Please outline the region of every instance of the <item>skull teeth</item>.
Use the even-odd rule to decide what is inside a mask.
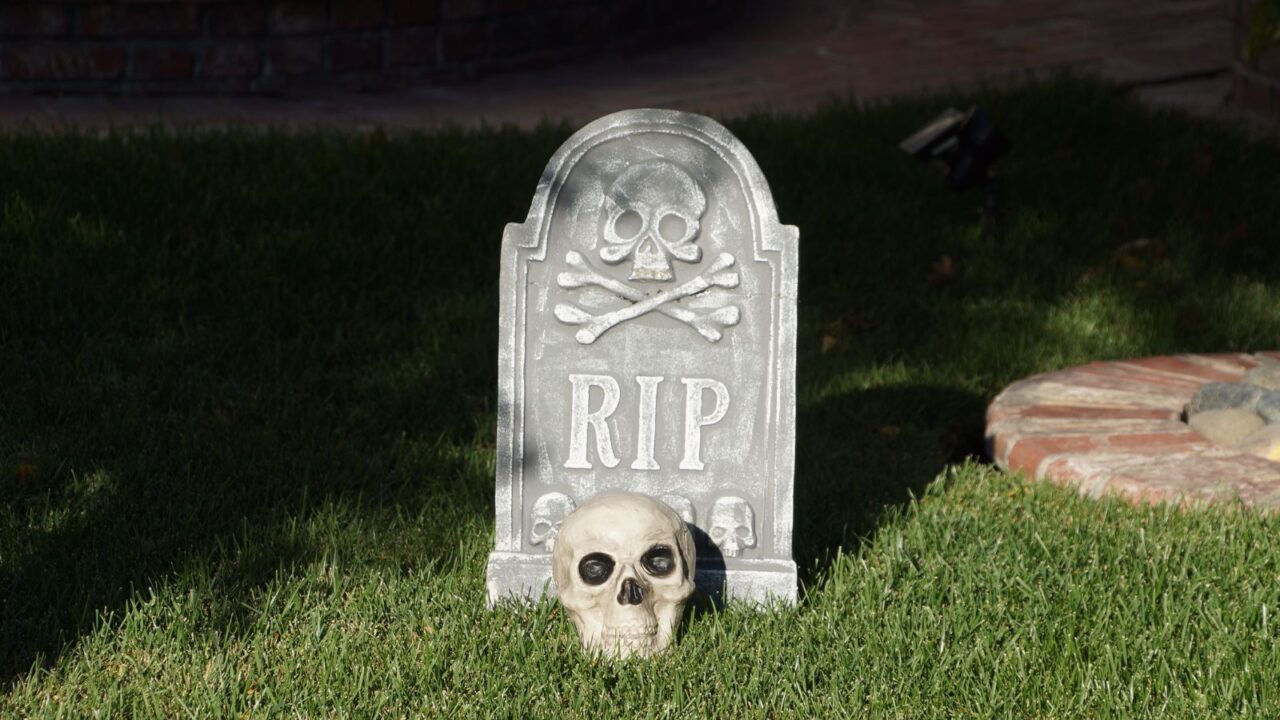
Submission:
[[[647,623],[610,627],[605,629],[605,636],[611,639],[618,639],[620,640],[646,638],[655,635],[657,631],[657,625],[654,623]]]

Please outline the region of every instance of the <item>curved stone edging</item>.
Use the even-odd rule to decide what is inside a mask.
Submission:
[[[1010,472],[1023,472],[1029,477],[1077,487],[1086,497],[1117,495],[1134,502],[1210,503],[1238,499],[1244,504],[1269,510],[1280,509],[1280,463],[1214,445],[1181,421],[1182,408],[1202,384],[1213,381],[1236,382],[1259,362],[1258,355],[1280,361],[1280,351],[1256,354],[1190,354],[1093,363],[1025,378],[1006,387],[988,407],[986,437],[988,452],[998,466]]]

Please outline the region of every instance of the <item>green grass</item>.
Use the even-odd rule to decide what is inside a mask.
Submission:
[[[800,606],[768,613],[696,606],[674,651],[650,663],[609,664],[580,655],[571,626],[554,604],[484,610],[483,571],[491,542],[498,248],[503,222],[523,219],[542,166],[571,129],[456,131],[420,135],[260,134],[0,136],[0,716],[422,716],[571,717],[621,716],[1276,717],[1280,714],[1280,521],[1237,508],[1190,512],[1084,500],[1063,489],[1029,485],[965,457],[980,453],[983,407],[1004,384],[1031,373],[1097,359],[1170,352],[1271,349],[1280,343],[1280,146],[1176,115],[1148,112],[1096,82],[1066,79],[1014,90],[908,100],[865,109],[838,103],[808,117],[751,117],[731,124],[770,178],[782,220],[802,228],[796,555],[804,576]],[[1016,148],[999,166],[1006,190],[1002,221],[989,235],[978,231],[974,197],[948,195],[938,175],[902,156],[895,144],[945,104],[986,103]],[[948,283],[929,275],[944,254],[954,262]]]

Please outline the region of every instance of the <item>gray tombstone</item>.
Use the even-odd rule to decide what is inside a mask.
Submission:
[[[585,499],[605,490],[637,491],[663,500],[692,525],[698,542],[697,583],[705,592],[763,603],[795,601],[797,587],[792,548],[798,230],[780,223],[767,182],[748,149],[720,124],[696,114],[649,109],[613,113],[586,126],[559,148],[542,173],[525,223],[507,225],[502,245],[496,486],[496,539],[486,575],[490,602],[509,596],[536,598],[550,585],[552,548],[562,519]]]

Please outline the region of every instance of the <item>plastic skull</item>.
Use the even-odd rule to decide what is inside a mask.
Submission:
[[[537,499],[531,511],[529,540],[531,545],[543,545],[547,552],[551,552],[554,548],[555,541],[563,520],[576,507],[573,499],[567,495],[557,492],[552,492],[543,495]]]
[[[666,505],[650,497],[634,493],[606,493],[587,500],[563,522],[553,553],[552,569],[561,602],[572,619],[584,649],[616,657],[650,656],[668,647],[677,629],[686,603],[694,589],[695,553],[692,535],[683,521]]]
[[[711,509],[710,516],[711,529],[710,537],[726,557],[738,557],[744,549],[755,548],[757,541],[754,529],[754,510],[744,498],[733,496],[727,496],[716,499]]]
[[[617,177],[606,193],[604,239],[606,244],[600,251],[601,260],[609,264],[617,264],[630,257],[632,261],[631,280],[650,281],[668,281],[674,278],[670,261],[671,256],[689,264],[701,259],[701,248],[692,243],[700,230],[700,219],[706,208],[705,195],[693,178],[673,164],[661,160],[633,164]]]

